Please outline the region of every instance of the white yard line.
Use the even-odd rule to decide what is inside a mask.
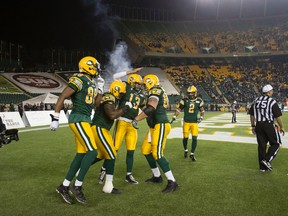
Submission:
[[[231,123],[231,113],[223,113],[221,115],[207,119],[199,124],[199,131],[198,140],[206,140],[224,142],[238,143],[242,143],[257,144],[256,136],[248,135],[251,134],[250,127],[250,123],[249,116],[245,113],[237,113],[237,123]],[[239,128],[239,130],[246,130],[248,136],[237,136],[230,132],[217,131],[217,128],[225,129],[226,128]],[[175,127],[174,128],[172,124],[172,129],[167,138],[182,138],[182,127]],[[282,147],[288,148],[288,135],[282,136],[281,134]],[[210,134],[205,134],[205,128],[215,128],[214,132]]]

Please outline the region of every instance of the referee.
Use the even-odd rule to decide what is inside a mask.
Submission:
[[[285,132],[281,118],[282,113],[276,101],[272,98],[273,92],[273,87],[268,84],[262,88],[263,95],[255,99],[249,111],[252,130],[252,134],[256,134],[258,146],[258,153],[259,165],[260,171],[265,172],[273,169],[270,163],[275,157],[279,150],[281,143],[280,135],[278,130],[278,126],[273,123],[275,118],[280,128],[280,131],[284,137]],[[270,147],[266,153],[266,149],[269,140]]]

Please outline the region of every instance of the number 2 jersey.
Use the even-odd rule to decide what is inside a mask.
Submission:
[[[188,98],[184,98],[177,104],[176,108],[179,110],[184,110],[184,121],[187,122],[192,123],[196,123],[198,118],[198,114],[201,107],[203,107],[204,103],[202,99],[200,98],[193,99],[193,100]]]
[[[92,110],[94,107],[94,99],[97,93],[96,89],[96,85],[94,80],[89,78],[88,76],[83,73],[77,73],[70,77],[69,81],[68,82],[68,86],[74,90],[75,91],[72,95],[71,98],[73,105],[72,111],[71,112],[69,116],[69,123],[82,122],[87,122],[91,123],[91,114]]]

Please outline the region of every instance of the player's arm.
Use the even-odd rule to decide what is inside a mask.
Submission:
[[[200,115],[199,119],[196,121],[199,123],[203,120],[205,111],[203,106],[201,106],[200,108],[199,106]]]
[[[68,98],[75,92],[74,89],[70,88],[72,87],[67,86],[63,91],[60,96],[59,96],[55,106],[55,113],[60,113],[61,109],[62,109],[64,104],[64,100]]]
[[[143,69],[143,67],[139,68],[137,68],[129,71],[125,71],[113,74],[113,79],[115,80],[120,79],[120,78],[130,74],[137,73]]]
[[[124,107],[117,109],[116,110],[115,104],[111,103],[108,103],[104,104],[104,108],[105,112],[109,119],[113,120],[119,117],[129,110],[129,109],[133,107],[133,104],[131,102],[127,102]],[[127,105],[128,104],[130,105]]]
[[[181,112],[180,109],[176,108],[175,112],[170,122],[171,124],[175,121],[177,117],[180,113]]]
[[[51,118],[51,122],[50,129],[54,131],[59,127],[59,122],[60,112],[64,105],[64,100],[70,97],[75,91],[75,90],[68,86],[63,90],[63,91],[60,96],[59,96],[55,106],[54,112],[55,111],[53,114],[50,114]]]
[[[155,111],[155,110],[157,107],[159,99],[157,97],[151,96],[153,97],[149,97],[148,101],[146,106],[139,115],[135,117],[135,119],[137,122],[142,120],[153,114]]]

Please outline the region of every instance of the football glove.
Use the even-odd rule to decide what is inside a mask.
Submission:
[[[197,121],[199,124],[203,119],[202,115]]]
[[[50,114],[51,118],[51,121],[50,128],[52,131],[56,131],[59,127],[59,119],[60,113],[56,113],[56,111],[54,114]]]
[[[100,75],[97,79],[97,83],[98,89],[100,94],[103,94],[104,90],[105,81]]]
[[[176,119],[176,116],[174,115],[170,122],[171,125]]]
[[[132,107],[133,109],[134,104],[132,102],[128,101],[124,104],[126,105],[121,109],[125,112],[124,113],[131,109]]]
[[[132,122],[132,126],[136,129],[140,128],[138,126],[138,121],[134,119]]]
[[[128,106],[130,109],[133,108],[134,104],[132,102],[128,101],[125,103],[125,106]]]

